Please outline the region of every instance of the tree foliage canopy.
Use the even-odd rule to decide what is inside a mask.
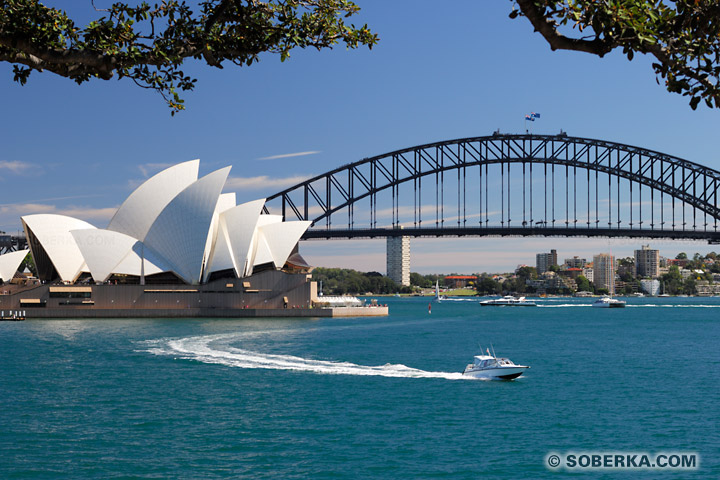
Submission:
[[[366,24],[359,28],[344,21],[358,12],[359,7],[349,0],[198,0],[190,5],[184,0],[164,0],[156,4],[117,2],[105,9],[97,9],[99,18],[81,27],[64,11],[41,4],[39,0],[0,0],[0,61],[13,63],[14,79],[24,85],[32,71],[49,71],[80,83],[96,78],[104,79],[128,77],[141,87],[157,91],[164,97],[174,113],[185,108],[177,92],[193,89],[196,80],[182,72],[181,67],[186,59],[194,58],[218,69],[229,63],[241,66],[256,63],[263,52],[277,54],[284,61],[295,47],[325,49],[343,42],[348,48],[371,47],[379,40]],[[656,60],[651,66],[669,91],[687,96],[693,110],[702,100],[710,107],[720,107],[720,0],[677,0],[667,3],[655,0],[511,0],[515,6],[510,16],[527,18],[553,49],[567,49],[603,56],[618,48],[631,60],[638,53],[651,55]]]
[[[14,79],[24,85],[32,71],[46,70],[71,79],[80,84],[91,79],[130,78],[139,86],[158,91],[165,99],[174,113],[185,108],[177,90],[192,90],[196,81],[181,70],[182,63],[189,58],[201,60],[211,67],[221,68],[228,62],[240,66],[254,64],[263,52],[277,54],[284,61],[295,47],[325,49],[341,42],[350,48],[366,45],[371,48],[379,39],[366,25],[361,27],[345,23],[345,19],[357,13],[359,8],[350,0],[201,0],[191,7],[183,0],[167,0],[154,4],[140,2],[134,6],[119,1],[106,9],[96,9],[101,16],[84,27],[78,27],[65,11],[45,6],[37,0],[0,0],[0,60],[14,64]]]
[[[700,101],[704,101],[709,107],[720,107],[720,0],[675,0],[671,2],[650,0],[511,0],[519,8],[512,11],[511,17],[525,16],[550,45],[553,50],[562,49],[591,53],[601,57],[613,50],[620,48],[630,61],[636,53],[652,55],[656,60],[652,65],[658,80],[662,78],[668,91],[690,97],[689,104],[694,110]]]
[[[351,269],[329,268],[319,267],[313,270],[313,281],[323,282],[323,290],[325,294],[339,295],[346,294],[363,294],[369,292],[376,294],[405,293],[411,293],[411,288],[398,285],[391,279],[376,272],[363,273]]]

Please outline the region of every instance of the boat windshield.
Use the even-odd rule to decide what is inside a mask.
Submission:
[[[485,359],[475,357],[475,366],[481,367],[485,367],[493,363],[495,359],[489,358],[491,359]]]

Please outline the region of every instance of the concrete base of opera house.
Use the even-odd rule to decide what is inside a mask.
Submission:
[[[364,316],[388,316],[388,306],[350,307],[313,307],[313,302],[317,297],[317,285],[308,274],[291,274],[274,270],[259,273],[243,279],[221,279],[201,285],[195,285],[81,284],[70,285],[58,284],[44,284],[9,290],[0,295],[0,310],[3,316],[17,312],[26,318],[198,318],[315,317]]]
[[[274,317],[295,318],[344,317],[379,316],[387,316],[389,312],[388,306],[369,306],[364,307],[311,308],[305,309],[273,309],[269,308],[257,309],[50,309],[24,310],[26,319],[55,318],[94,318],[98,319],[103,318],[109,319],[114,318],[270,318]]]

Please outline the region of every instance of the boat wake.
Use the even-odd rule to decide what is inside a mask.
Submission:
[[[720,305],[694,305],[690,304],[680,305],[675,305],[653,304],[641,304],[637,305],[626,305],[630,308],[648,307],[671,308],[720,308]]]
[[[225,334],[151,340],[140,342],[145,347],[144,351],[157,355],[166,355],[211,364],[217,364],[232,367],[254,369],[287,370],[325,374],[392,377],[397,378],[438,378],[450,380],[478,380],[462,375],[461,373],[424,371],[399,364],[387,364],[380,366],[365,366],[352,363],[310,359],[289,355],[269,354],[247,350],[233,346],[248,336],[245,334]]]
[[[629,308],[645,308],[649,307],[656,308],[720,308],[720,304],[716,305],[676,305],[654,304],[627,304],[626,307]],[[558,308],[591,307],[593,304],[585,303],[577,303],[553,305],[541,304],[539,302],[538,307],[545,308]]]
[[[578,303],[566,304],[552,305],[542,304],[538,303],[537,307],[546,308],[557,308],[578,307],[590,307],[593,305],[589,304],[582,304]]]

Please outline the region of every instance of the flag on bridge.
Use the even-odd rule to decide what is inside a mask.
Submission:
[[[535,118],[540,118],[540,113],[538,113],[533,112],[532,111],[531,116]]]
[[[526,115],[524,120],[535,121],[535,117],[531,115]]]

